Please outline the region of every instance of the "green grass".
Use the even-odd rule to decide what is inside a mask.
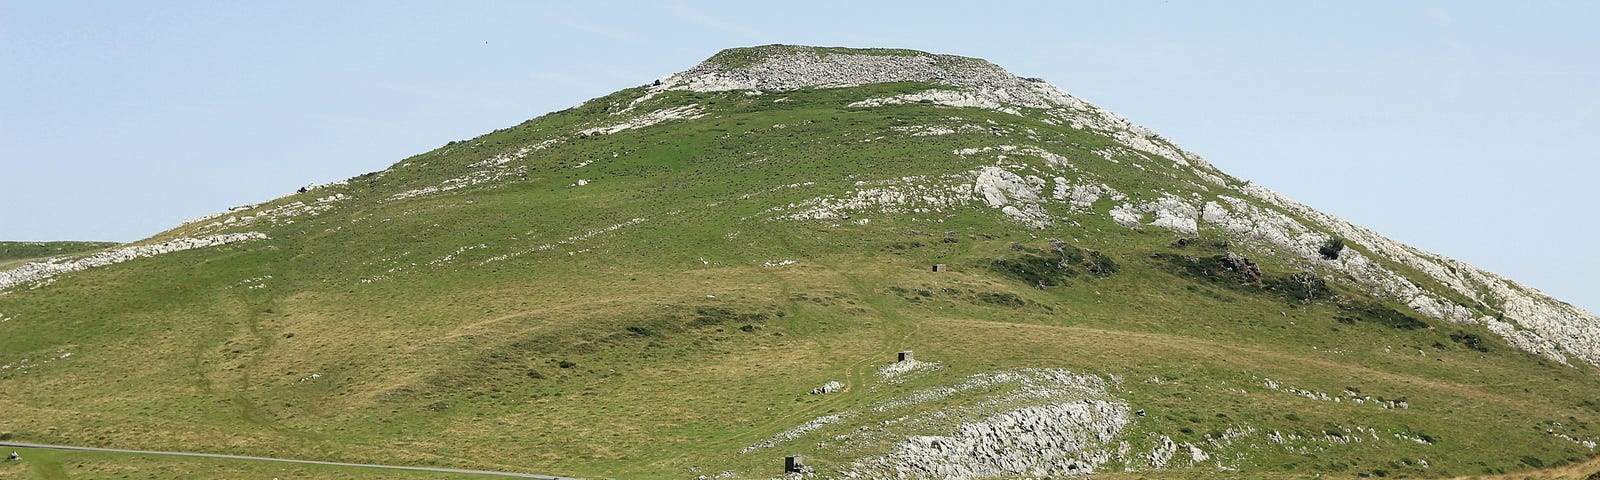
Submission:
[[[482,475],[410,471],[406,470],[303,464],[264,461],[185,457],[158,455],[17,448],[5,452],[17,451],[23,456],[21,461],[0,463],[0,477],[11,479],[67,480],[113,479],[157,479],[161,480],[235,478],[295,478],[344,479],[384,478],[399,479],[502,479],[507,477]]]
[[[17,264],[36,259],[96,251],[116,246],[117,242],[92,242],[70,241],[34,242],[0,241],[0,267]]]
[[[1223,253],[1217,232],[1204,231],[1197,246],[1175,246],[1173,233],[1115,226],[1102,200],[1093,216],[1053,210],[1078,222],[1027,230],[980,203],[936,212],[864,213],[871,223],[781,220],[769,209],[909,176],[940,177],[994,164],[994,156],[956,157],[960,148],[1023,144],[1048,148],[1125,193],[1152,198],[1159,191],[1216,198],[1186,171],[1121,152],[1115,164],[1093,152],[1113,143],[1098,134],[990,111],[912,105],[866,109],[843,107],[853,101],[927,89],[928,84],[906,83],[764,94],[665,92],[637,109],[697,103],[712,115],[603,136],[573,137],[572,131],[611,123],[643,89],[633,89],[417,156],[341,185],[267,203],[260,209],[342,193],[350,197],[317,216],[211,231],[187,224],[156,239],[238,230],[261,231],[272,239],[171,254],[63,276],[46,288],[0,295],[0,363],[30,366],[0,370],[0,429],[23,441],[626,478],[680,478],[731,470],[741,477],[774,477],[785,453],[803,453],[820,467],[837,467],[886,443],[857,452],[816,447],[816,441],[885,419],[865,414],[777,448],[739,455],[738,450],[821,415],[861,409],[972,374],[1018,368],[1055,368],[1123,378],[1115,394],[1146,412],[1124,435],[1137,451],[1161,435],[1193,443],[1233,427],[1308,435],[1358,426],[1381,434],[1362,443],[1318,443],[1305,452],[1260,443],[1219,450],[1250,477],[1383,472],[1388,476],[1439,477],[1509,472],[1576,462],[1593,453],[1546,433],[1555,421],[1572,437],[1596,438],[1600,386],[1593,368],[1559,366],[1513,349],[1487,330],[1429,321],[1335,280],[1326,294],[1301,298],[1274,281],[1301,272],[1286,260],[1253,254],[1267,282],[1257,287],[1188,267]],[[85,478],[278,475],[281,467],[36,452],[29,475]],[[509,166],[527,167],[500,180],[399,201],[392,196],[459,178],[477,161],[552,139],[558,141]],[[1408,401],[1408,410],[1314,400],[1264,387],[1264,379],[1336,396],[1351,386],[1366,395]],[[880,383],[873,373],[906,348],[945,367],[898,384]],[[983,132],[906,137],[892,127],[952,123],[983,125]],[[1211,466],[1138,473],[1155,479],[1215,476]],[[959,395],[917,407],[928,411],[966,406],[981,396]],[[832,379],[848,384],[848,391],[822,397],[805,393]],[[1396,433],[1435,439],[1434,446],[1398,439]],[[1017,153],[1011,163],[1042,166],[1044,161]],[[1050,270],[1050,259],[1067,258],[1070,273]],[[291,476],[362,475],[308,470]],[[1051,237],[1071,248],[1051,254]]]

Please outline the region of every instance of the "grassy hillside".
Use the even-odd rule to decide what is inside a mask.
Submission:
[[[23,461],[0,463],[0,478],[37,478],[54,480],[63,479],[98,478],[203,479],[228,478],[288,478],[355,479],[378,478],[410,480],[437,480],[502,479],[507,477],[465,474],[421,472],[392,469],[382,469],[203,458],[190,458],[97,452],[61,451],[17,448],[5,452],[18,451]]]
[[[92,242],[70,241],[34,242],[0,241],[0,267],[6,266],[34,259],[88,252],[109,248],[119,244],[112,242]]]
[[[632,89],[404,160],[389,169],[171,230],[149,242],[249,230],[270,239],[165,254],[56,277],[46,287],[0,295],[0,429],[24,441],[628,478],[778,477],[784,455],[800,453],[825,476],[851,470],[858,461],[892,453],[911,435],[940,435],[1013,409],[1087,402],[1126,408],[1128,417],[1098,471],[1152,478],[1199,478],[1217,475],[1442,477],[1512,472],[1572,464],[1594,455],[1580,442],[1600,437],[1600,376],[1588,365],[1564,366],[1514,348],[1481,326],[1444,323],[1341,281],[1305,282],[1303,264],[1241,248],[1241,239],[1211,229],[1190,235],[1118,226],[1103,200],[1080,211],[1051,203],[1052,214],[1073,220],[1036,229],[981,203],[869,210],[842,218],[785,218],[828,201],[847,202],[878,185],[922,185],[996,164],[995,153],[962,155],[956,151],[1027,143],[1069,160],[1077,173],[1041,155],[1003,149],[1002,164],[1052,175],[1092,175],[1129,196],[1219,196],[1190,172],[1123,152],[1109,159],[1096,152],[1123,146],[1099,133],[987,109],[918,104],[848,108],[851,102],[926,91],[931,84],[909,82],[770,93],[661,91]],[[576,133],[688,104],[704,115],[607,133]],[[903,349],[934,365],[889,378],[880,373]],[[1181,447],[1159,471],[1150,462],[1164,440]],[[84,467],[70,478],[114,478],[121,470]],[[929,125],[950,126],[951,134],[916,136],[907,133]],[[1229,254],[1248,257],[1259,271],[1231,267]],[[831,380],[844,386],[835,393],[809,394]],[[1063,375],[1088,383],[1067,388]]]

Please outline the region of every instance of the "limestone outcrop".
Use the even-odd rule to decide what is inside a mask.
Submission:
[[[181,251],[247,241],[266,239],[267,235],[257,232],[243,232],[207,236],[196,238],[179,238],[157,243],[122,247],[71,260],[51,259],[39,262],[32,262],[10,270],[0,271],[0,294],[23,285],[38,285],[49,281],[52,277],[62,274],[115,264],[137,259]]]

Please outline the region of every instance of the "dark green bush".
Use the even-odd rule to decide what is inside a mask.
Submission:
[[[1030,253],[1023,254],[1009,259],[998,259],[990,266],[991,270],[1020,280],[1032,286],[1046,287],[1068,285],[1068,279],[1076,274],[1070,270],[1061,268],[1058,261]]]
[[[1489,352],[1485,339],[1477,335],[1459,330],[1449,335],[1452,340],[1470,349],[1481,352]]]
[[[1045,287],[1070,285],[1069,279],[1085,272],[1097,277],[1108,277],[1118,272],[1121,268],[1114,260],[1098,251],[1082,249],[1057,239],[1051,239],[1049,252],[1019,244],[1012,244],[1010,248],[1018,254],[1010,258],[996,260],[990,265],[991,270],[1020,280],[1032,286]]]
[[[1414,330],[1427,328],[1428,324],[1414,317],[1375,302],[1353,302],[1344,305],[1340,305],[1340,309],[1348,313],[1335,319],[1342,323],[1352,324],[1358,321],[1371,322],[1391,328],[1403,330]]]
[[[991,304],[1015,307],[1021,307],[1026,305],[1026,301],[1019,297],[1013,294],[1001,292],[986,292],[978,294],[978,299],[983,302]]]
[[[1276,276],[1269,278],[1266,282],[1268,287],[1289,297],[1307,303],[1311,300],[1330,297],[1331,292],[1328,288],[1325,280],[1311,272],[1301,272],[1285,276]]]
[[[1341,252],[1345,247],[1344,241],[1336,237],[1331,237],[1321,245],[1318,250],[1319,254],[1325,259],[1330,260],[1335,260],[1339,258]]]

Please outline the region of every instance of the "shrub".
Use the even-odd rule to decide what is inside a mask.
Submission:
[[[1325,280],[1311,272],[1300,272],[1284,277],[1273,276],[1265,283],[1274,290],[1303,303],[1308,303],[1312,300],[1329,297],[1331,293]]]
[[[1026,301],[1020,297],[1010,293],[1000,292],[985,292],[978,295],[978,299],[982,302],[997,305],[1016,307],[1021,307],[1026,305]]]
[[[1585,399],[1578,405],[1580,406],[1596,412],[1600,412],[1600,402],[1594,401],[1596,400]],[[1600,480],[1600,478],[1595,479]]]
[[[1325,259],[1330,260],[1335,260],[1339,258],[1340,252],[1344,249],[1345,245],[1343,240],[1337,237],[1331,237],[1321,245],[1318,250],[1319,254]]]
[[[1088,250],[1085,258],[1078,263],[1092,274],[1098,277],[1108,277],[1116,273],[1120,270],[1120,266],[1113,261],[1110,257],[1103,255],[1100,251]]]
[[[1068,269],[1062,268],[1061,262],[1042,256],[1030,253],[1025,253],[1011,259],[996,259],[990,267],[991,270],[1020,280],[1030,285],[1042,287],[1057,286],[1063,286],[1069,283],[1067,279],[1076,273]]]
[[[1474,334],[1459,330],[1449,335],[1452,340],[1470,349],[1481,352],[1488,352],[1489,350],[1484,339]]]
[[[1069,278],[1079,275],[1079,270],[1101,278],[1108,277],[1118,272],[1121,268],[1114,260],[1098,251],[1081,249],[1057,239],[1050,239],[1050,247],[1047,251],[1013,243],[1010,248],[1018,254],[1010,259],[997,259],[990,266],[990,270],[1018,279],[1032,286],[1040,287],[1063,286],[1070,285]]]
[[[1428,324],[1411,316],[1378,303],[1372,302],[1353,302],[1338,306],[1342,310],[1352,315],[1338,317],[1339,322],[1349,324],[1359,320],[1373,323],[1400,330],[1415,330],[1427,328]]]

